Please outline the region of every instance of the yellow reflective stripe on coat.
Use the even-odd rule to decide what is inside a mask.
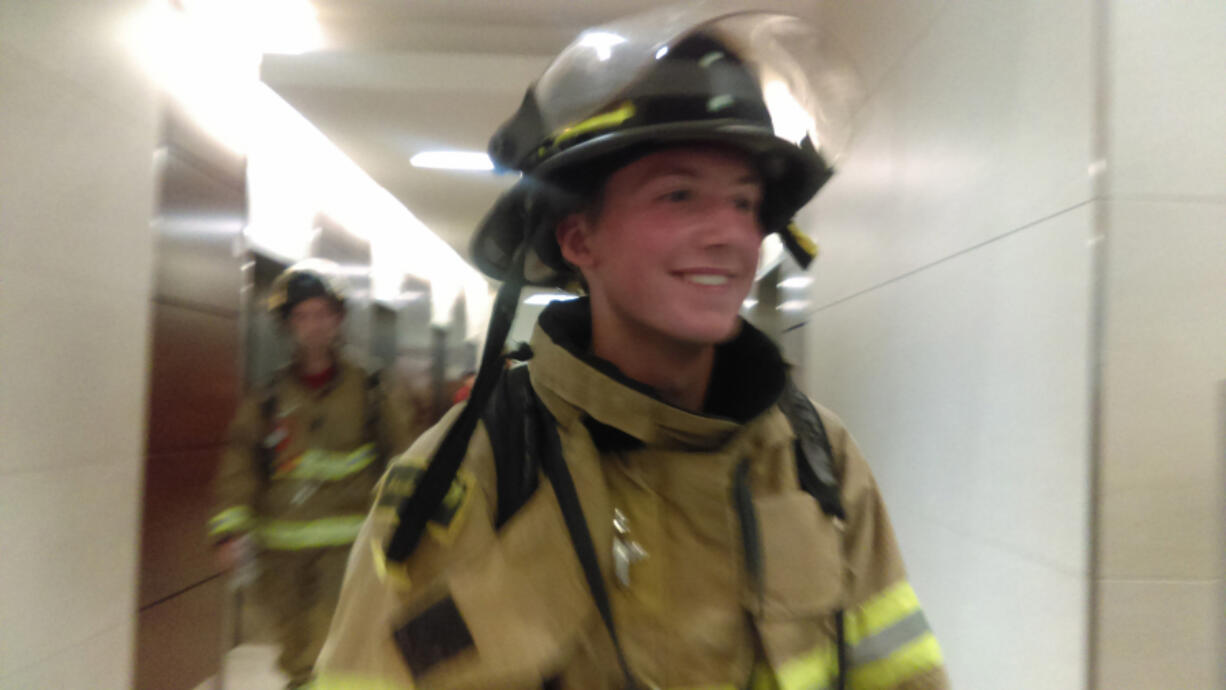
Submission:
[[[848,647],[849,687],[857,689],[885,689],[892,688],[917,675],[941,666],[943,662],[940,648],[930,629],[913,588],[903,580],[845,615],[845,628]]]
[[[254,513],[248,506],[233,506],[223,510],[211,518],[209,522],[209,536],[216,536],[229,533],[247,530],[251,528],[254,522]]]
[[[350,515],[302,521],[264,520],[257,526],[257,533],[261,543],[264,547],[276,550],[293,550],[350,544],[355,541],[365,519],[365,515]]]
[[[777,690],[824,690],[832,685],[837,673],[837,655],[833,643],[827,643],[801,656],[786,662],[777,669],[775,679]],[[771,687],[762,683],[755,683],[754,690],[764,690]]]
[[[368,443],[350,452],[342,452],[313,449],[304,452],[293,464],[292,469],[277,478],[332,481],[345,478],[359,472],[369,466],[378,457],[374,443]]]
[[[307,687],[311,690],[412,690],[413,687],[390,682],[381,678],[364,674],[330,673],[325,672],[314,679]]]

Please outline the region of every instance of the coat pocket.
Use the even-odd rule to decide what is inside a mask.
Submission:
[[[834,677],[836,666],[835,619],[844,602],[845,571],[840,530],[830,518],[823,514],[813,497],[799,491],[755,498],[763,567],[761,595],[751,591],[751,610],[766,659],[782,687],[826,687]]]
[[[841,545],[841,533],[832,519],[822,513],[816,501],[806,493],[794,491],[754,499],[761,543],[762,563],[762,592],[760,600],[755,592],[750,592],[751,610],[764,620],[786,620],[832,614],[840,608],[844,592],[845,571]]]

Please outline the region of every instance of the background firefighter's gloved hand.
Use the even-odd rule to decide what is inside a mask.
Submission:
[[[251,537],[247,535],[237,535],[224,538],[215,543],[214,553],[218,567],[225,571],[230,571],[240,567],[254,558],[254,544]]]

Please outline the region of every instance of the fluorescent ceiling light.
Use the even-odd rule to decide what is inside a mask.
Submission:
[[[524,304],[539,306],[547,305],[555,301],[569,301],[577,298],[576,295],[565,293],[540,293],[531,296],[524,300]]]
[[[743,303],[743,307],[747,309],[751,309],[758,304],[758,300],[754,298],[746,298]]]
[[[805,309],[809,304],[808,300],[789,300],[779,305],[779,310],[781,311],[790,312],[801,311]]]
[[[777,284],[779,287],[787,289],[798,289],[807,287],[811,284],[812,280],[809,276],[794,276],[786,279]]]
[[[471,171],[492,171],[495,167],[487,154],[479,152],[455,151],[424,151],[413,156],[409,162],[415,167],[424,168]]]
[[[192,19],[218,36],[233,37],[262,53],[297,54],[322,49],[324,42],[317,12],[309,0],[178,0],[179,4]]]

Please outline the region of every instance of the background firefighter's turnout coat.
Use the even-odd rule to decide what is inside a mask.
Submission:
[[[343,356],[338,356],[335,376],[318,391],[305,386],[288,368],[279,371],[268,384],[252,392],[242,403],[229,430],[228,442],[215,485],[217,508],[208,528],[213,540],[251,532],[262,549],[297,550],[351,544],[373,499],[372,491],[386,467],[386,460],[406,448],[413,440],[414,422],[409,406],[397,402],[385,381]]]
[[[643,688],[816,690],[834,687],[837,662],[835,612],[844,609],[848,689],[946,689],[941,654],[907,579],[880,496],[865,461],[838,418],[822,409],[848,520],[836,525],[798,485],[791,426],[777,405],[787,372],[773,343],[747,324],[735,340],[719,347],[705,414],[691,413],[666,404],[588,353],[590,325],[586,302],[552,304],[539,319],[529,366],[532,387],[557,421],[561,443],[609,590],[615,627],[634,677]],[[380,496],[351,554],[342,594],[318,666],[317,687],[324,689],[555,688],[610,690],[624,685],[613,645],[598,615],[552,488],[543,478],[531,498],[499,529],[494,529],[497,483],[488,433],[479,425],[455,483],[412,556],[402,566],[383,559],[383,547],[395,524],[395,511],[458,412],[456,408],[392,465],[380,489]],[[746,459],[764,566],[760,589],[747,574],[741,528],[732,498],[737,466]],[[647,555],[631,566],[629,586],[619,586],[612,562],[614,509],[624,513],[631,538]]]

